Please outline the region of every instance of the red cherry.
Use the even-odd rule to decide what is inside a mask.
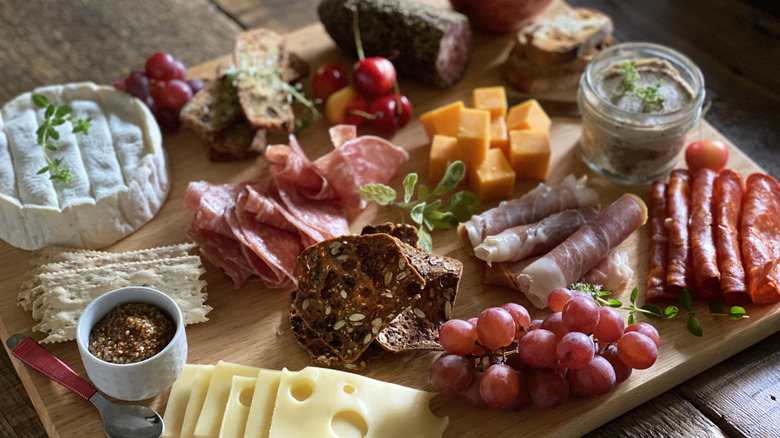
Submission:
[[[353,87],[347,86],[335,92],[327,99],[325,109],[325,115],[327,119],[332,125],[347,124],[358,126],[362,125],[366,119],[360,112],[367,113],[367,103],[365,97],[355,91]]]
[[[146,74],[150,79],[154,79],[162,81],[167,81],[173,78],[177,72],[176,60],[172,55],[162,52],[156,52],[147,59],[145,66],[145,70]]]
[[[312,90],[315,98],[320,99],[324,102],[333,93],[349,85],[349,81],[346,69],[337,64],[324,64],[320,66],[312,79]]]
[[[368,96],[380,96],[392,90],[397,78],[396,71],[392,63],[387,58],[381,57],[370,57],[356,62],[353,68],[353,80],[354,86],[359,93]]]
[[[391,134],[407,124],[411,116],[412,110],[412,106],[410,101],[405,95],[399,94],[387,94],[371,102],[368,112],[376,116],[371,122],[372,126],[376,129],[384,133]],[[400,109],[398,104],[400,101]]]

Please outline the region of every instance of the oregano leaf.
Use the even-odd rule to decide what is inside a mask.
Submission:
[[[676,306],[668,306],[664,309],[663,314],[666,319],[670,319],[674,317],[678,314],[679,310]]]
[[[418,231],[418,243],[423,250],[424,251],[429,253],[432,252],[432,239],[430,234],[428,230],[424,228],[420,228]]]
[[[622,306],[622,302],[616,299],[608,299],[607,302],[607,306],[612,307],[619,308]]]
[[[630,313],[627,319],[627,325],[630,325],[635,323],[634,313]]]
[[[729,309],[729,315],[730,319],[734,320],[738,319],[747,318],[746,312],[744,308],[739,306],[734,306]]]
[[[658,316],[663,316],[662,312],[660,310],[657,306],[650,304],[645,304],[640,308],[651,313]]]
[[[42,108],[49,106],[50,104],[49,100],[44,96],[39,94],[33,94],[32,97],[34,104],[39,107]]]
[[[694,335],[699,337],[703,336],[703,332],[702,327],[699,320],[692,313],[689,317],[687,324],[687,327],[690,333]]]
[[[636,287],[634,287],[630,295],[630,302],[633,304],[635,304],[638,296],[638,288]]]
[[[414,188],[416,184],[419,176],[415,173],[410,173],[403,179],[404,195],[404,203],[408,203],[411,199],[414,193]]]
[[[367,184],[360,187],[359,191],[364,198],[383,206],[389,205],[396,199],[397,195],[396,191],[393,188],[383,184]]]
[[[454,161],[448,165],[443,178],[439,182],[437,186],[430,195],[436,196],[440,196],[449,192],[459,185],[465,175],[466,167],[462,161]]]
[[[690,292],[686,289],[682,289],[680,292],[679,296],[679,300],[680,306],[681,307],[686,310],[690,311],[692,306],[692,297]]]
[[[415,223],[419,224],[423,223],[424,212],[426,204],[425,202],[420,202],[414,205],[410,211],[410,216]]]

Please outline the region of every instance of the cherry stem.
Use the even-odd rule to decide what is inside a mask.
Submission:
[[[353,32],[355,36],[355,40],[356,48],[358,56],[361,61],[365,59],[360,33],[358,17],[358,10],[356,6],[352,4],[345,5],[353,12]]]
[[[361,116],[369,120],[373,120],[381,116],[381,113],[379,113],[373,114],[362,110],[356,109],[351,109],[346,111],[346,114],[349,114]]]

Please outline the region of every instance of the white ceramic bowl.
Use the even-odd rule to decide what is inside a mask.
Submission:
[[[147,399],[160,393],[170,386],[179,375],[186,362],[187,356],[187,343],[183,317],[177,304],[167,295],[157,290],[145,287],[125,287],[107,293],[93,300],[86,308],[78,320],[76,337],[79,351],[87,374],[94,385],[102,392],[117,399],[132,401]],[[95,324],[118,305],[129,302],[142,302],[152,304],[170,317],[176,327],[176,331],[173,338],[165,348],[154,356],[139,362],[124,364],[118,364],[107,362],[96,357],[88,349],[90,333]]]

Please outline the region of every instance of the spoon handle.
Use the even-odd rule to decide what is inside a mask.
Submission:
[[[36,341],[29,337],[26,337],[11,349],[11,354],[24,363],[30,366],[51,379],[69,389],[88,401],[97,391],[93,386],[81,377],[68,366],[37,343]]]

